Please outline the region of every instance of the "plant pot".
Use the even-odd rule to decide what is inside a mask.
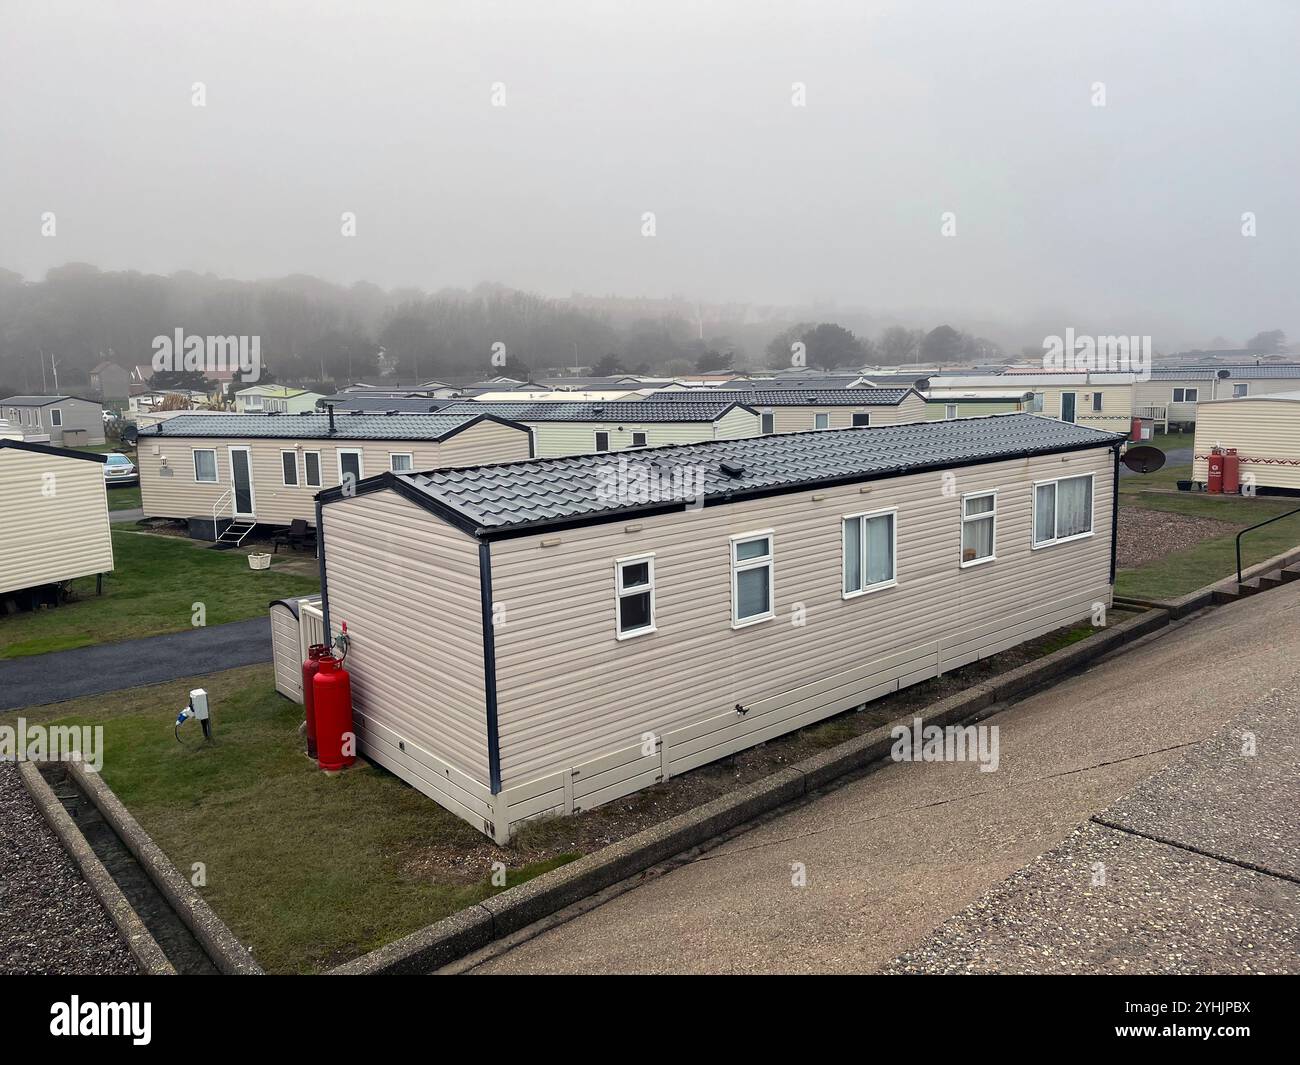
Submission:
[[[271,555],[268,553],[256,553],[251,553],[247,556],[250,569],[257,570],[264,570],[269,568],[271,561]]]

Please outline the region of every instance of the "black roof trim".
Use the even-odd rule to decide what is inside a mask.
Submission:
[[[106,463],[107,459],[107,453],[91,453],[32,442],[0,439],[0,448],[7,448],[57,456]]]

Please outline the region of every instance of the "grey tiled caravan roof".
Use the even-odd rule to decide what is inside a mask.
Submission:
[[[1248,365],[1200,366],[1179,368],[1175,367],[1158,367],[1151,370],[1152,378],[1158,380],[1213,380],[1221,370],[1228,370],[1231,379],[1241,380],[1264,379],[1300,379],[1300,364],[1263,364],[1261,365]]]
[[[755,407],[776,406],[897,406],[908,396],[910,388],[841,388],[801,389],[793,386],[767,389],[733,390],[699,390],[683,392],[668,392],[660,394],[664,399],[678,403],[702,398],[719,399]]]
[[[677,469],[679,483],[697,484],[694,471],[701,471],[706,505],[726,499],[791,491],[816,484],[844,483],[1031,455],[1116,445],[1122,436],[1035,415],[1018,413],[977,418],[777,435],[409,474],[385,474],[379,480],[476,534],[492,535],[538,527],[616,519],[621,512],[645,509],[645,501],[628,501],[609,489],[623,464],[650,466],[663,481],[670,484]],[[724,463],[743,470],[734,477],[721,468]],[[682,482],[688,469],[693,478]]]
[[[525,422],[554,421],[579,422],[713,422],[734,405],[735,401],[717,399],[710,395],[703,398],[694,395],[689,402],[651,400],[641,401],[493,401],[489,402],[465,401],[443,408],[442,414],[488,413],[510,420]]]
[[[334,416],[335,431],[330,433],[328,413],[281,414],[211,414],[179,415],[139,432],[140,437],[190,437],[367,440],[438,440],[465,426],[477,416],[490,415],[486,410],[457,416],[423,413],[390,415],[366,412],[336,412]]]

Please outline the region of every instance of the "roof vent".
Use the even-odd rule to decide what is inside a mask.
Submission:
[[[598,405],[593,408],[592,413],[595,415],[602,415],[605,413],[605,409],[602,405]]]
[[[719,465],[720,471],[728,477],[733,478],[738,478],[744,475],[745,469],[743,464],[723,460]]]

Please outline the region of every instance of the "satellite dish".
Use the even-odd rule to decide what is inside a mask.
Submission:
[[[1221,380],[1229,378],[1232,372],[1228,369],[1221,369],[1216,372],[1216,377]]]
[[[917,379],[912,386],[915,390],[922,392],[928,391],[930,387],[930,379],[927,377],[923,377]]]
[[[1162,468],[1166,460],[1165,453],[1156,447],[1143,445],[1129,449],[1122,458],[1123,463],[1134,472],[1143,474],[1157,471]]]

